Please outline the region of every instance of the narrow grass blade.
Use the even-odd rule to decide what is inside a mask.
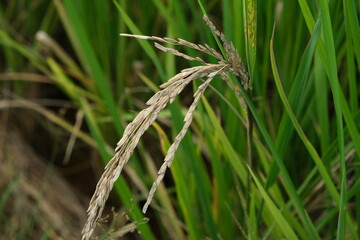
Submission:
[[[311,220],[306,212],[296,191],[296,189],[283,162],[275,148],[275,146],[267,130],[266,129],[264,124],[259,116],[253,103],[248,95],[240,85],[240,93],[244,98],[247,104],[258,127],[273,156],[273,157],[277,164],[283,176],[286,190],[287,190],[292,201],[308,233],[312,239],[320,239],[320,238]]]
[[[233,41],[235,46],[239,52],[240,55],[242,59],[245,59],[246,57],[245,28],[243,21],[244,17],[243,3],[240,1],[233,1],[231,8],[234,13],[233,16]]]
[[[70,81],[61,69],[59,65],[51,58],[49,58],[48,61],[48,63],[50,67],[55,74],[56,76],[54,80],[58,85],[70,98],[76,102],[78,102],[79,94],[77,94],[81,91],[79,87],[78,87]]]
[[[346,43],[347,47],[346,59],[347,63],[347,67],[349,83],[349,99],[350,97],[349,104],[352,111],[356,111],[358,107],[358,97],[357,95],[358,91],[357,87],[356,74],[354,58],[354,47],[351,41],[349,39]],[[349,35],[347,31],[347,38],[349,38]]]
[[[339,96],[340,100],[340,104],[342,109],[343,116],[347,125],[355,126],[354,120],[351,115],[350,109],[346,101],[343,93],[341,88],[335,89],[340,92]],[[306,1],[302,0],[299,0],[299,4],[301,5],[302,12],[306,20],[309,31],[312,33],[314,28],[314,19],[310,11],[306,11],[309,9]],[[330,69],[327,57],[325,55],[325,49],[324,44],[322,40],[320,40],[317,50],[322,61],[325,70],[331,82],[334,78],[333,74],[331,77]],[[354,132],[351,132],[351,137],[355,145],[356,151],[359,156],[360,154],[360,144],[356,141],[360,136],[357,128],[353,128]],[[354,226],[352,221],[349,215],[347,213],[347,223],[352,234],[356,234]],[[321,7],[325,10],[327,25],[329,25],[329,14],[326,10],[327,6],[325,1],[321,2]],[[335,63],[335,67],[331,70],[336,72],[336,62],[334,62],[334,53],[335,52],[331,51],[332,64]],[[329,31],[331,34],[331,27],[327,26],[327,35],[329,35]],[[343,227],[345,221],[343,219],[340,222]],[[344,200],[344,192],[342,192],[342,200]],[[346,183],[341,182],[342,186],[344,187]],[[357,234],[352,236],[358,239]],[[347,113],[349,114],[344,113],[344,108]],[[342,204],[342,210],[344,207]],[[334,77],[337,78],[337,75]]]
[[[320,22],[318,22],[315,28],[312,36],[306,48],[300,63],[297,73],[290,90],[289,97],[289,101],[290,105],[294,108],[296,113],[301,113],[306,106],[306,101],[301,99],[305,98],[304,90],[307,84],[308,85],[307,81],[310,70],[312,60],[319,37],[321,28],[320,27]],[[284,156],[286,149],[290,142],[291,135],[293,134],[293,128],[292,123],[288,115],[284,112],[281,119],[277,134],[276,148],[280,155],[280,156]],[[265,188],[266,189],[273,185],[276,179],[279,170],[277,166],[276,162],[273,162],[270,167],[267,177]],[[261,206],[258,215],[258,222],[261,215]]]
[[[360,37],[359,33],[360,31],[360,27],[358,18],[356,10],[357,9],[354,0],[343,0],[345,21],[346,21],[349,27],[346,31],[349,33],[349,39],[347,39],[347,41],[351,41],[352,39],[352,44],[354,48],[354,50],[358,65],[358,68],[360,68]]]
[[[310,11],[306,1],[302,0],[298,0],[307,23],[308,27],[309,30],[311,34],[313,33],[315,25],[314,19]],[[343,116],[345,121],[347,125],[356,126],[349,107],[347,103],[341,88],[337,89],[341,92],[340,96],[341,100],[341,108],[346,110],[345,111],[350,114],[345,114],[345,112]],[[319,39],[319,43],[318,45],[317,52],[318,52],[322,62],[327,75],[329,76],[329,70],[328,61],[326,57],[325,56],[325,51],[324,44],[322,40],[323,39]],[[360,135],[358,130],[356,129],[358,128],[353,128],[351,132],[351,136],[359,157],[360,157],[360,144],[358,140],[356,139],[360,139]]]
[[[78,138],[85,142],[87,144],[95,148],[97,147],[96,143],[93,138],[84,132],[82,131],[76,131],[75,127],[65,120],[54,113],[48,110],[33,102],[25,100],[1,100],[0,103],[0,111],[1,109],[10,108],[19,108],[28,109],[37,112],[48,120],[57,125],[66,131],[70,133],[72,133]],[[107,148],[109,148],[108,145]]]
[[[336,202],[339,202],[339,196],[335,187],[324,165],[322,160],[309,140],[306,136],[302,129],[293,112],[287,99],[281,83],[276,64],[273,46],[273,40],[272,38],[270,47],[271,55],[271,61],[274,77],[278,92],[287,112],[288,113],[293,124],[295,128],[307,149],[309,153],[312,157],[327,187],[330,194]]]
[[[212,200],[212,209],[214,217],[215,222],[223,239],[234,239],[236,235],[234,227],[234,221],[231,216],[228,209],[228,205],[233,205],[231,204],[237,200],[226,197],[231,191],[233,182],[227,181],[226,174],[230,169],[228,168],[229,164],[225,164],[222,160],[222,156],[226,157],[225,154],[226,149],[222,150],[221,146],[215,143],[220,141],[219,137],[216,134],[216,132],[211,132],[207,129],[211,129],[211,123],[203,118],[200,120],[204,122],[204,129],[202,130],[205,134],[206,142],[208,146],[212,172],[213,173],[212,182],[213,187]]]
[[[181,164],[178,160],[176,155],[174,161],[170,170],[174,179],[178,199],[180,208],[183,215],[185,219],[186,225],[188,229],[189,238],[195,240],[201,238],[201,233],[199,228],[199,224],[197,222],[197,218],[194,214],[194,211],[191,211],[192,207],[191,199],[192,201],[191,192],[189,191],[189,187],[184,184],[186,181],[185,176],[182,170]],[[156,124],[154,126],[158,134],[160,139],[161,147],[163,154],[166,154],[168,149],[171,145],[167,137],[165,132]]]
[[[249,240],[257,240],[258,238],[256,231],[257,230],[256,217],[255,200],[256,202],[255,193],[256,192],[252,192],[252,194],[249,208],[249,221],[248,232]]]
[[[158,58],[150,44],[146,41],[144,41],[138,40],[139,43],[155,65],[158,72],[163,82],[167,80],[164,70]],[[127,14],[126,12],[119,3],[115,0],[113,0],[114,3],[116,7],[120,13],[121,17],[124,21],[132,33],[138,35],[142,35],[141,31],[138,28]]]
[[[314,61],[314,74],[316,79],[314,83],[315,87],[315,96],[317,115],[319,123],[320,131],[320,139],[321,153],[323,157],[329,145],[330,141],[330,128],[329,109],[325,107],[328,103],[328,86],[326,76],[324,70],[322,66],[320,57],[316,53]]]
[[[5,45],[3,46],[9,47],[14,49],[34,64],[35,68],[36,67],[45,74],[49,72],[45,65],[44,66],[44,62],[38,54],[31,49],[30,49],[23,45],[19,43],[9,36],[7,33],[0,30],[0,44]]]
[[[189,26],[187,22],[187,17],[186,13],[185,8],[186,5],[180,0],[174,0],[172,1],[173,7],[173,9],[175,13],[175,19],[173,16],[172,19],[173,19],[172,24],[174,27],[172,28],[174,32],[175,30],[180,32],[179,33],[184,38],[190,40],[190,39],[194,39],[194,36],[191,36],[191,31],[189,31]]]
[[[255,183],[258,188],[268,207],[273,216],[275,221],[276,221],[286,238],[286,239],[290,239],[294,240],[298,239],[298,238],[291,227],[286,220],[279,209],[277,208],[275,204],[262,186],[260,182],[253,172],[249,166],[249,170],[253,179],[254,179]]]
[[[121,124],[117,109],[115,102],[113,98],[113,94],[109,86],[108,79],[107,79],[103,70],[89,41],[89,36],[87,36],[84,26],[79,16],[77,6],[75,2],[66,0],[63,7],[61,2],[57,1],[56,5],[61,9],[65,7],[67,13],[61,16],[63,21],[70,24],[66,25],[68,31],[74,34],[73,43],[76,49],[80,59],[83,59],[83,63],[91,77],[95,82],[98,89],[102,97],[113,120],[114,125],[117,132],[119,136],[122,134],[123,128]]]
[[[245,185],[247,177],[247,172],[243,164],[245,161],[240,158],[236,152],[227,138],[226,135],[216,117],[216,116],[207,100],[203,97],[203,103],[207,112],[208,116],[209,114],[209,119],[212,125],[219,136],[221,142],[225,149],[225,152],[228,157],[230,162],[238,176],[243,182]]]
[[[166,188],[164,183],[160,183],[158,190],[159,195],[158,199],[165,212],[160,214],[165,216],[161,218],[163,218],[164,225],[170,225],[170,227],[167,227],[168,233],[171,238],[176,239],[186,239],[186,238],[181,227],[180,221],[177,217],[175,207],[172,205],[170,193]],[[163,154],[167,153],[166,149],[168,149],[170,145],[169,141],[164,130],[162,129],[160,125],[155,122],[154,121],[153,126],[156,130],[160,138]],[[153,161],[148,157],[146,157],[146,162],[151,172],[152,176],[152,182],[154,182],[157,176],[157,170]]]
[[[234,26],[233,28],[234,23],[232,19],[234,19],[234,14],[232,10],[232,5],[231,7],[232,1],[230,0],[225,0],[223,1],[222,2],[222,7],[223,23],[222,21],[223,28],[223,32],[229,41],[233,41],[233,40],[234,30],[233,32]]]
[[[343,121],[342,116],[341,97],[341,93],[342,93],[338,78],[335,52],[333,36],[332,28],[329,10],[328,2],[325,0],[320,0],[321,17],[323,24],[324,41],[326,49],[326,55],[328,63],[329,69],[329,79],[334,101],[336,117],[337,135],[338,139],[340,159],[341,187],[341,193],[339,209],[338,227],[337,238],[339,240],[345,238],[346,224],[345,219],[345,215],[347,203],[346,196],[347,188],[346,184],[347,180],[346,175],[346,168],[344,148],[344,144]]]

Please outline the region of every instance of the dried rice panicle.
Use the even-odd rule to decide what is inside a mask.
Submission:
[[[170,167],[174,158],[176,152],[181,141],[190,127],[195,109],[202,95],[214,77],[218,75],[230,85],[231,84],[226,74],[229,71],[240,77],[242,85],[246,90],[250,88],[246,71],[243,63],[237,51],[234,47],[232,43],[228,43],[224,35],[218,31],[208,18],[204,16],[204,20],[214,34],[221,38],[226,53],[226,57],[206,44],[205,46],[192,43],[182,39],[163,38],[152,36],[146,36],[126,34],[120,34],[120,36],[131,37],[146,40],[152,40],[157,42],[154,46],[161,50],[191,61],[198,61],[203,65],[184,69],[159,87],[163,89],[154,94],[147,102],[148,107],[138,113],[132,122],[128,124],[115,150],[116,152],[114,156],[107,165],[97,185],[91,200],[87,211],[88,217],[82,232],[82,240],[89,240],[95,228],[97,220],[100,218],[106,202],[115,182],[131,156],[141,137],[144,133],[153,123],[161,111],[179,95],[188,84],[194,80],[206,77],[207,79],[204,83],[200,85],[194,95],[194,99],[184,119],[185,123],[182,129],[174,140],[165,157],[164,162],[158,172],[158,176],[151,189],[146,203],[143,208],[144,214],[153,198],[155,192],[158,186],[164,177],[166,169]],[[211,55],[218,59],[218,64],[213,64],[207,63],[199,57],[193,57],[172,48],[165,47],[159,43],[167,43],[189,47],[201,52]]]

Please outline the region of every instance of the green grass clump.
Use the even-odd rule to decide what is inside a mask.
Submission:
[[[192,124],[178,147],[170,170],[158,187],[148,213],[144,215],[140,210],[157,175],[157,170],[175,137],[182,129],[185,115],[196,91],[204,83],[200,80],[193,81],[176,100],[163,110],[140,141],[125,170],[115,183],[111,203],[118,203],[118,207],[129,215],[131,230],[136,228],[144,239],[274,239],[360,239],[360,184],[359,157],[360,149],[358,91],[360,51],[359,3],[353,0],[339,1],[253,1],[249,0],[179,1],[142,0],[132,1],[95,1],[90,4],[86,0],[23,1],[13,1],[0,6],[0,58],[4,67],[0,74],[0,81],[5,97],[0,103],[0,109],[19,107],[39,113],[46,119],[97,152],[103,166],[114,156],[114,147],[123,134],[126,126],[145,107],[145,103],[159,88],[157,87],[184,69],[200,65],[194,61],[189,61],[156,50],[149,41],[118,37],[119,33],[166,37],[209,46],[226,57],[228,53],[221,42],[221,36],[214,35],[202,20],[204,13],[234,45],[245,65],[252,88],[244,89],[241,77],[226,74],[228,81],[215,76],[194,112]],[[60,114],[52,107],[40,104],[28,95],[27,90],[36,81],[38,90],[50,83],[84,117],[86,127],[78,127],[72,119]],[[204,62],[216,64],[217,59],[189,48],[176,46],[179,51],[191,57],[200,57]],[[94,163],[92,171],[99,171]],[[65,143],[70,138],[62,136]]]

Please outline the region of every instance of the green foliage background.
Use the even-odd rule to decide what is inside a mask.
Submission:
[[[220,78],[214,80],[197,110],[191,129],[182,142],[170,171],[156,194],[154,205],[148,215],[150,222],[144,221],[140,209],[156,176],[156,167],[160,165],[169,144],[182,127],[184,114],[194,91],[190,88],[161,114],[157,122],[144,137],[125,171],[115,185],[113,201],[127,211],[132,221],[140,223],[137,227],[143,239],[359,239],[360,205],[359,155],[360,151],[359,120],[359,81],[360,51],[359,2],[352,0],[285,1],[214,0],[201,2],[209,17],[238,50],[248,69],[253,86],[251,93],[242,92],[254,125],[251,144],[253,164],[248,169],[246,111],[235,93],[224,84]],[[9,90],[0,101],[28,100],[19,106],[42,114],[38,121],[48,120],[61,129],[60,139],[66,143],[70,134],[76,135],[80,144],[97,150],[98,162],[106,163],[114,153],[112,149],[122,134],[124,128],[161,84],[181,70],[194,64],[156,50],[149,41],[119,38],[118,33],[128,33],[177,38],[217,47],[214,38],[202,19],[203,14],[197,1],[190,0],[78,1],[65,0],[43,1],[16,0],[0,4],[0,34],[1,88]],[[41,106],[29,96],[28,89],[36,83],[14,73],[32,73],[45,78],[55,85],[60,98],[69,100],[85,118],[85,126],[76,132],[73,119],[59,114],[58,108]],[[47,85],[36,84],[37,92],[47,91]],[[185,48],[186,53],[193,56],[199,53]],[[15,74],[15,81],[8,82],[9,73]],[[93,163],[93,171],[98,174],[99,170]],[[78,174],[78,178],[89,177]]]

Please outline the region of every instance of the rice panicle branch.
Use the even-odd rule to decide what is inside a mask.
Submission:
[[[158,172],[158,176],[153,184],[146,202],[142,210],[146,214],[147,209],[150,204],[157,189],[165,175],[166,169],[170,167],[175,156],[175,153],[180,143],[184,137],[190,126],[193,119],[193,113],[198,103],[206,88],[208,87],[214,76],[209,77],[203,84],[199,86],[198,90],[194,93],[194,100],[191,105],[184,119],[185,123],[181,131],[176,137],[174,141],[168,150],[163,163]]]

